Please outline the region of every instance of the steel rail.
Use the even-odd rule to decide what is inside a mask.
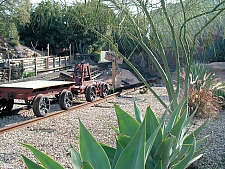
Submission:
[[[134,89],[128,89],[121,92],[118,92],[108,95],[104,98],[98,99],[91,102],[86,102],[79,105],[73,106],[71,107],[67,110],[63,110],[50,113],[43,117],[39,117],[15,124],[13,124],[9,126],[4,127],[0,129],[0,134],[7,133],[5,132],[13,131],[15,130],[24,128],[36,123],[52,118],[71,112],[71,110],[76,110],[87,107],[90,107],[101,103],[112,99],[116,97],[117,96],[123,95],[128,93],[132,91],[134,91]]]

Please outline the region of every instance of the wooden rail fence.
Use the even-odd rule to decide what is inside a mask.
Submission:
[[[45,57],[40,57],[13,59],[0,60],[0,63],[2,63],[0,69],[0,79],[2,80],[6,80],[10,81],[11,77],[10,74],[12,75],[16,69],[18,70],[22,68],[24,69],[23,74],[30,73],[32,72],[34,75],[38,75],[38,74],[50,71],[55,71],[65,69],[71,66],[71,57],[69,56],[61,56],[57,57],[47,56],[43,56]],[[10,67],[9,65],[8,63],[10,63]]]

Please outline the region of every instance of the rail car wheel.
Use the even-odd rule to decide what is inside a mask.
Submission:
[[[96,95],[96,90],[95,86],[88,86],[85,93],[86,101],[91,102],[95,99]]]
[[[33,110],[35,115],[39,117],[43,117],[44,116],[49,112],[50,108],[50,102],[49,98],[41,94],[40,94],[38,95],[37,95],[33,103]]]
[[[73,102],[73,95],[70,91],[66,90],[63,90],[60,95],[59,98],[59,104],[61,109],[66,110],[70,108],[72,106]]]
[[[104,83],[102,83],[101,86],[101,96],[99,97],[104,98],[108,95],[109,90],[107,85]]]
[[[10,99],[8,100],[4,98],[2,99],[0,99],[0,113],[3,114],[10,114],[14,104],[14,99]]]

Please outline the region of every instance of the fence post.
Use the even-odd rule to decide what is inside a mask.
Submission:
[[[116,62],[114,59],[112,62],[112,79],[113,89],[115,89],[115,72],[116,74],[115,69],[116,64],[115,66]]]
[[[49,57],[49,44],[47,44],[47,54]]]
[[[56,67],[56,60],[54,56],[53,58],[53,68],[57,68]],[[55,73],[55,69],[54,70]]]
[[[10,81],[11,77],[11,69],[10,64],[9,53],[8,56],[8,81]]]
[[[73,61],[73,59],[71,53],[71,45],[70,43],[69,50],[70,48],[70,53],[69,58],[70,56],[70,65],[72,65]]]
[[[25,71],[24,64],[24,59],[22,59],[21,62],[22,69],[23,69],[22,73],[21,77],[22,75],[22,79],[23,79]]]
[[[47,56],[46,59],[46,69],[49,69],[49,56]]]
[[[35,76],[37,76],[37,58],[35,53]]]
[[[63,66],[62,65],[61,60],[61,56],[59,56],[59,67]]]
[[[65,68],[67,65],[67,58],[68,57],[64,56],[65,64]]]

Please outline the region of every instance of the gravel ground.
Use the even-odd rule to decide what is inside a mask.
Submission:
[[[18,169],[25,168],[21,155],[22,154],[32,159],[35,159],[31,153],[26,148],[19,144],[20,142],[29,144],[44,152],[60,163],[66,168],[72,168],[70,153],[70,143],[77,149],[79,144],[76,137],[79,132],[78,121],[78,117],[94,136],[99,141],[114,146],[115,144],[115,134],[111,128],[105,123],[103,119],[117,127],[116,115],[113,107],[113,103],[117,104],[126,111],[133,115],[133,98],[136,100],[137,104],[144,115],[147,106],[151,106],[159,119],[164,111],[164,109],[153,96],[151,93],[145,94],[139,94],[139,91],[135,91],[124,96],[116,98],[107,102],[98,105],[94,107],[85,108],[78,111],[72,111],[59,117],[48,120],[42,122],[23,129],[10,132],[0,135],[0,169]],[[205,151],[204,157],[193,165],[193,167],[204,169],[225,169],[225,149],[224,145],[225,133],[225,122],[224,118],[225,112],[221,112],[217,119],[211,120],[207,125],[202,133],[202,137],[214,131],[211,136],[214,140],[209,149]],[[32,111],[24,111],[21,114],[3,118],[0,119],[0,126],[2,127],[10,124],[9,120],[18,122],[26,119],[33,118],[33,114]],[[164,101],[168,103],[168,98],[164,87],[154,87],[155,90]],[[192,124],[200,125],[203,120],[194,119]]]

